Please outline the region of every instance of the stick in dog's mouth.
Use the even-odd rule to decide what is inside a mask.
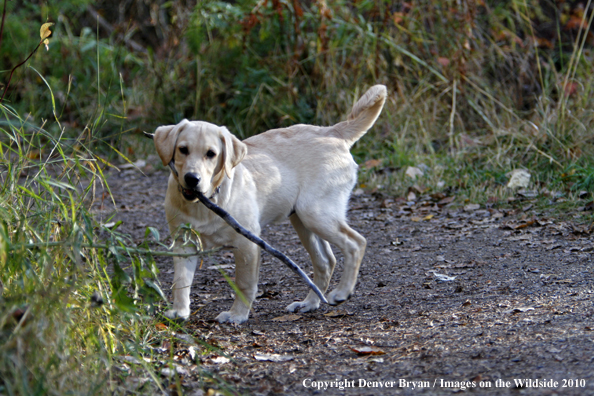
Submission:
[[[198,192],[194,190],[184,188],[179,183],[178,186],[180,192],[181,192],[183,196],[186,200],[194,202],[198,200]]]

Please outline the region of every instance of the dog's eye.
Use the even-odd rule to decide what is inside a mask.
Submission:
[[[214,151],[210,150],[208,150],[206,154],[206,155],[208,158],[212,158],[216,156],[216,153]]]
[[[179,152],[184,155],[188,155],[189,151],[187,147],[179,147]]]

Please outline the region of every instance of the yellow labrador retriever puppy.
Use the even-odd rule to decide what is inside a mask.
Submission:
[[[182,120],[179,124],[159,127],[154,136],[156,149],[164,165],[172,167],[165,202],[166,214],[170,231],[176,240],[174,250],[180,253],[196,252],[196,247],[184,245],[179,233],[180,226],[187,224],[199,232],[204,249],[228,244],[234,247],[235,265],[235,282],[247,301],[236,297],[231,309],[218,315],[217,321],[239,324],[246,321],[257,292],[260,261],[260,248],[237,233],[220,218],[197,201],[196,192],[201,192],[232,215],[241,224],[258,236],[265,225],[288,217],[312,260],[314,272],[314,282],[324,293],[327,289],[336,261],[329,244],[337,246],[344,256],[344,272],[336,289],[327,296],[329,303],[335,305],[346,301],[353,293],[367,241],[358,233],[347,225],[346,218],[348,200],[356,181],[357,166],[350,153],[350,147],[370,129],[382,110],[387,95],[386,86],[376,85],[369,89],[354,106],[348,120],[329,127],[301,125],[271,130],[241,141],[224,128],[207,122]],[[190,289],[198,261],[195,257],[174,257],[173,309],[166,312],[167,317],[185,319],[190,315]],[[304,300],[290,304],[287,309],[292,312],[307,312],[319,308],[320,300],[312,290]]]

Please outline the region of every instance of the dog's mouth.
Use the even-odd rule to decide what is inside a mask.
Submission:
[[[179,189],[185,199],[192,202],[198,200],[198,192],[194,190],[188,189],[185,188],[180,185],[179,184]]]

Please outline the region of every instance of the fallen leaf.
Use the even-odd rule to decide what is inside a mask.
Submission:
[[[445,282],[454,280],[458,277],[456,276],[446,276],[448,275],[438,273],[434,271],[429,271],[433,273],[433,274],[437,279],[437,280]]]
[[[414,180],[416,180],[417,177],[420,177],[424,175],[424,172],[420,169],[416,167],[409,166],[406,171],[405,173],[406,175]]]
[[[464,211],[468,212],[473,211],[480,209],[480,205],[478,204],[468,204],[464,206]]]
[[[224,364],[230,362],[230,359],[222,356],[218,356],[210,360],[216,364]]]
[[[565,283],[566,284],[570,284],[574,282],[570,279],[564,279],[562,280],[557,280],[553,281],[554,283],[561,284]]]
[[[533,219],[522,224],[518,225],[512,228],[517,229],[522,229],[531,226],[535,224],[535,220]]]
[[[329,317],[341,317],[353,315],[353,314],[348,312],[344,310],[335,310],[324,314],[324,316]]]
[[[574,15],[569,18],[563,29],[566,30],[576,30],[581,28],[585,28],[587,24],[587,22],[585,18],[575,15]]]
[[[186,376],[189,374],[188,370],[180,366],[176,365],[174,365],[174,369],[172,369],[168,367],[161,369],[160,374],[165,377],[172,377],[175,372],[179,375]]]
[[[417,193],[418,194],[422,194],[426,191],[426,187],[425,187],[421,185],[415,184],[408,189],[411,190]]]
[[[518,307],[511,310],[512,311],[507,311],[507,313],[511,313],[510,312],[514,314],[519,313],[523,313],[534,310],[534,308],[532,307]]]
[[[287,355],[271,354],[266,354],[256,353],[254,356],[255,359],[259,361],[283,362],[292,360],[295,358],[292,356]]]
[[[426,221],[431,219],[435,216],[432,214],[425,216],[422,220]]]
[[[284,322],[295,321],[301,318],[302,317],[301,315],[293,314],[288,314],[290,315],[286,315],[278,317],[272,319],[272,321],[277,322]]]
[[[168,328],[168,326],[162,323],[157,323],[155,326],[159,332],[160,331],[167,330]]]
[[[542,38],[537,38],[536,41],[537,46],[552,49],[554,48],[554,43],[549,40]],[[520,38],[516,36],[514,41],[519,40],[519,43],[523,43],[522,42]],[[521,45],[522,47],[524,46],[522,45]]]
[[[387,208],[391,207],[394,203],[394,201],[395,200],[387,198],[389,199],[384,199],[380,205],[381,208]]]
[[[356,347],[349,347],[350,349],[360,355],[381,355],[386,353],[380,348],[373,346],[358,346]]]
[[[450,64],[450,60],[448,58],[444,57],[438,57],[437,61],[441,66],[445,67],[449,65]]]
[[[503,213],[498,211],[494,211],[493,215],[492,213],[492,218],[495,219],[503,218],[504,216],[504,214]]]
[[[374,159],[370,159],[364,163],[364,167],[367,169],[370,169],[378,166],[382,164],[382,160]]]
[[[531,175],[528,171],[521,169],[516,169],[506,174],[510,179],[507,185],[507,188],[524,188],[528,187],[530,181]]]
[[[446,205],[454,201],[455,199],[454,195],[449,197],[446,197],[437,202],[438,205]]]

